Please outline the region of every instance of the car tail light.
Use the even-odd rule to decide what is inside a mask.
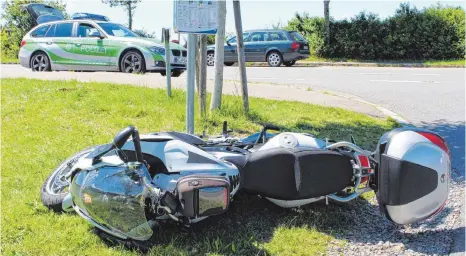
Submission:
[[[429,140],[434,144],[441,148],[449,155],[450,155],[450,151],[445,141],[440,137],[432,133],[424,132],[417,132]]]
[[[293,50],[295,50],[299,49],[300,45],[298,42],[293,42],[291,46]]]
[[[20,48],[24,46],[26,43],[26,41],[24,40],[22,40],[20,46]]]

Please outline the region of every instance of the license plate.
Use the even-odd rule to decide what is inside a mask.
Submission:
[[[186,58],[184,57],[175,57],[174,60],[175,63],[186,63]]]
[[[308,46],[304,46],[305,51],[306,50],[310,48]]]

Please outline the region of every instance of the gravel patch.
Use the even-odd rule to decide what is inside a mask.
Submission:
[[[393,224],[380,214],[375,197],[368,201],[360,200],[349,207],[352,209],[341,214],[349,215],[343,219],[353,218],[355,224],[333,235],[337,241],[330,244],[327,250],[327,255],[445,255],[450,253],[454,239],[453,234],[460,220],[460,214],[464,199],[464,177],[456,177],[451,183],[449,197],[446,205],[442,212],[436,216],[423,222],[405,226]]]

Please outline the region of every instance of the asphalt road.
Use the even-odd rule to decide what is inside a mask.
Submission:
[[[252,84],[258,83],[256,87],[250,86],[252,95],[260,94],[262,90],[271,90],[266,84],[292,85],[305,88],[303,97],[311,93],[306,89],[310,88],[314,91],[328,92],[332,94],[348,94],[357,96],[362,99],[379,105],[398,114],[417,126],[426,126],[436,131],[446,138],[453,155],[453,167],[464,176],[465,166],[464,160],[465,136],[465,70],[460,68],[391,68],[379,67],[375,68],[367,67],[282,67],[278,68],[260,67],[248,67],[247,72],[248,81]],[[18,65],[4,65],[1,69],[2,77],[23,77],[53,79],[67,79],[94,80],[111,81],[111,77],[123,83],[163,84],[165,80],[158,74],[148,74],[144,76],[137,76],[122,74],[115,75],[100,73],[55,72],[43,74],[34,73]],[[224,79],[231,83],[239,80],[239,72],[237,67],[224,67]],[[184,87],[186,73],[182,77],[173,79],[174,85]],[[357,110],[359,102],[350,101],[351,105],[345,104],[348,108]],[[208,67],[208,77],[213,79],[214,69]],[[326,100],[316,103],[325,105]],[[340,103],[334,96],[333,102]],[[280,99],[285,99],[286,95],[281,95]],[[289,89],[283,89],[282,91],[286,93]],[[263,92],[266,97],[268,92]]]
[[[453,165],[464,177],[465,165],[465,69],[459,68],[393,68],[377,67],[373,68],[367,67],[289,67],[272,68],[266,67],[248,67],[247,76],[249,82],[285,84],[289,84],[301,86],[315,90],[326,91],[353,95],[386,108],[398,114],[416,126],[427,127],[436,131],[446,139],[452,152],[453,160]],[[225,67],[224,72],[224,80],[239,80],[238,67]],[[208,76],[213,78],[214,70],[209,67]]]

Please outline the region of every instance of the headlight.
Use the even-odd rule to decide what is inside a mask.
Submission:
[[[147,48],[152,52],[158,54],[165,55],[165,48],[155,47],[156,46],[152,47]]]

